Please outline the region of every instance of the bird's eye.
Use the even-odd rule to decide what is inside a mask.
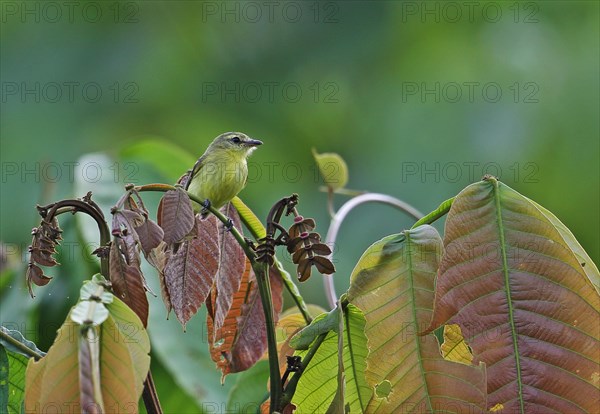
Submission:
[[[231,137],[231,141],[236,144],[239,144],[241,141],[239,137],[235,136],[232,139]]]

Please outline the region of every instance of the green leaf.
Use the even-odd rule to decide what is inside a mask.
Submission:
[[[289,343],[291,347],[297,350],[304,350],[308,349],[310,345],[316,338],[317,336],[330,331],[338,332],[339,316],[339,310],[336,308],[329,312],[319,315],[307,326],[293,336]]]
[[[334,190],[340,189],[345,187],[348,181],[348,169],[346,163],[338,153],[317,153],[313,147],[312,152],[324,181],[327,186]]]
[[[104,303],[87,300],[82,300],[73,309],[70,315],[73,321],[80,325],[92,324],[95,326],[102,324],[109,316],[109,312]]]
[[[20,354],[6,351],[4,347],[0,345],[0,412],[6,412],[10,414],[21,414],[24,400],[25,376],[25,372],[27,365],[28,358]]]
[[[9,378],[9,366],[8,357],[4,347],[0,345],[0,412],[3,413],[8,411]]]
[[[122,148],[119,155],[124,158],[148,163],[163,175],[171,182],[175,182],[183,172],[194,165],[196,160],[190,153],[168,141],[154,137],[136,140],[135,142]]]
[[[597,269],[589,262],[582,268],[581,261],[588,257],[565,227],[549,212],[494,178],[488,178],[464,189],[456,198],[446,220],[445,248],[436,285],[434,314],[428,332],[446,323],[457,323],[473,352],[475,361],[485,362],[488,374],[488,408],[504,406],[504,412],[595,412],[600,404],[598,389],[600,377],[600,326],[600,298],[593,281],[598,279]]]
[[[425,225],[396,235],[388,236],[369,247],[357,264],[352,274],[348,297],[349,301],[363,311],[365,318],[365,332],[368,342],[369,353],[366,359],[365,378],[370,387],[376,391],[369,403],[366,411],[386,413],[397,412],[481,412],[485,410],[485,373],[482,367],[473,367],[444,360],[441,356],[437,340],[433,334],[418,336],[419,327],[427,326],[431,316],[433,299],[433,283],[442,249],[441,239],[433,227]]]
[[[345,402],[350,408],[351,413],[358,413],[366,411],[367,405],[372,396],[373,391],[367,382],[365,377],[366,367],[366,358],[368,353],[367,340],[365,333],[365,328],[366,320],[361,310],[357,307],[349,303],[344,307],[344,351],[343,355],[346,378],[346,389]]]
[[[351,304],[346,304],[343,308],[343,318],[330,316],[340,312],[338,308],[327,314],[323,314],[316,318],[317,325],[324,326],[323,321],[339,321],[340,325],[330,331],[320,346],[304,372],[298,384],[292,403],[296,405],[300,413],[307,412],[320,412],[329,409],[339,412],[341,406],[345,411],[348,406],[350,412],[364,412],[373,392],[365,378],[365,372],[367,351],[367,340],[364,334],[365,319],[360,309]],[[344,377],[344,390],[340,391],[340,376]],[[343,334],[341,339],[337,333],[340,327],[343,323]],[[296,355],[304,356],[307,351],[297,351]],[[339,366],[340,357],[343,362],[342,367]]]
[[[227,404],[227,412],[245,413],[256,412],[262,402],[266,397],[268,392],[269,366],[268,361],[262,360],[257,363],[251,368],[241,373],[232,375],[236,377],[236,381],[229,394]]]
[[[325,412],[330,405],[333,399],[337,389],[338,355],[338,336],[335,332],[331,331],[327,335],[321,344],[307,367],[304,371],[298,383],[292,402],[297,408],[296,413],[300,414],[305,413],[312,413]],[[294,354],[303,357],[309,351],[299,351]]]

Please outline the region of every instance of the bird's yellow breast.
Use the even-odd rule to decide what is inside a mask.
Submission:
[[[189,187],[189,191],[197,196],[202,200],[209,199],[213,207],[220,208],[228,202],[240,192],[244,187],[246,183],[248,172],[246,157],[233,151],[222,151],[222,153],[208,156],[203,162],[198,172],[193,178]],[[194,208],[197,212],[200,207],[194,204]]]

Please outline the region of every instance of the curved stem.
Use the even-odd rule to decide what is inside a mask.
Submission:
[[[342,223],[351,210],[360,205],[365,203],[372,202],[380,203],[390,205],[404,212],[417,220],[424,216],[422,213],[407,203],[394,197],[385,194],[373,193],[365,193],[351,199],[344,203],[334,216],[328,230],[325,243],[331,246],[334,245],[340,228]],[[336,306],[337,296],[333,280],[333,274],[324,276],[324,282],[327,299],[329,304],[332,309]],[[328,257],[331,259],[331,255]]]
[[[67,200],[62,200],[50,206],[42,207],[37,208],[44,212],[42,215],[46,221],[50,221],[54,219],[54,217],[67,212],[82,212],[93,218],[97,223],[100,235],[100,246],[106,246],[110,243],[111,235],[108,226],[105,221],[101,211],[97,209],[93,206],[81,200]],[[109,271],[109,266],[108,257],[100,256],[101,274],[108,277]]]

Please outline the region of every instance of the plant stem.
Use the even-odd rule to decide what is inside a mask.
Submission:
[[[67,212],[82,212],[92,217],[97,223],[100,234],[100,246],[107,246],[110,242],[111,235],[107,224],[101,211],[97,209],[92,205],[80,200],[70,200],[63,200],[45,207],[38,207],[38,210],[43,213],[44,220],[50,221],[54,219],[54,217]],[[109,264],[108,257],[100,256],[101,273],[107,278],[109,274]]]
[[[270,283],[269,267],[268,263],[258,263],[254,262],[252,265],[255,272],[264,313],[267,330],[267,336],[270,376],[270,397],[271,401],[270,406],[270,412],[273,413],[280,402],[282,394],[282,387],[279,367],[279,363],[275,333],[274,324]]]
[[[375,193],[364,193],[349,200],[337,211],[333,217],[328,230],[325,243],[330,246],[335,245],[338,233],[342,223],[351,210],[360,205],[369,202],[383,203],[394,207],[408,214],[417,220],[424,216],[423,214],[407,203],[403,201],[388,195]],[[337,298],[334,283],[333,274],[324,276],[324,282],[327,299],[329,304],[332,309],[336,306]],[[330,254],[329,259],[332,259]]]

